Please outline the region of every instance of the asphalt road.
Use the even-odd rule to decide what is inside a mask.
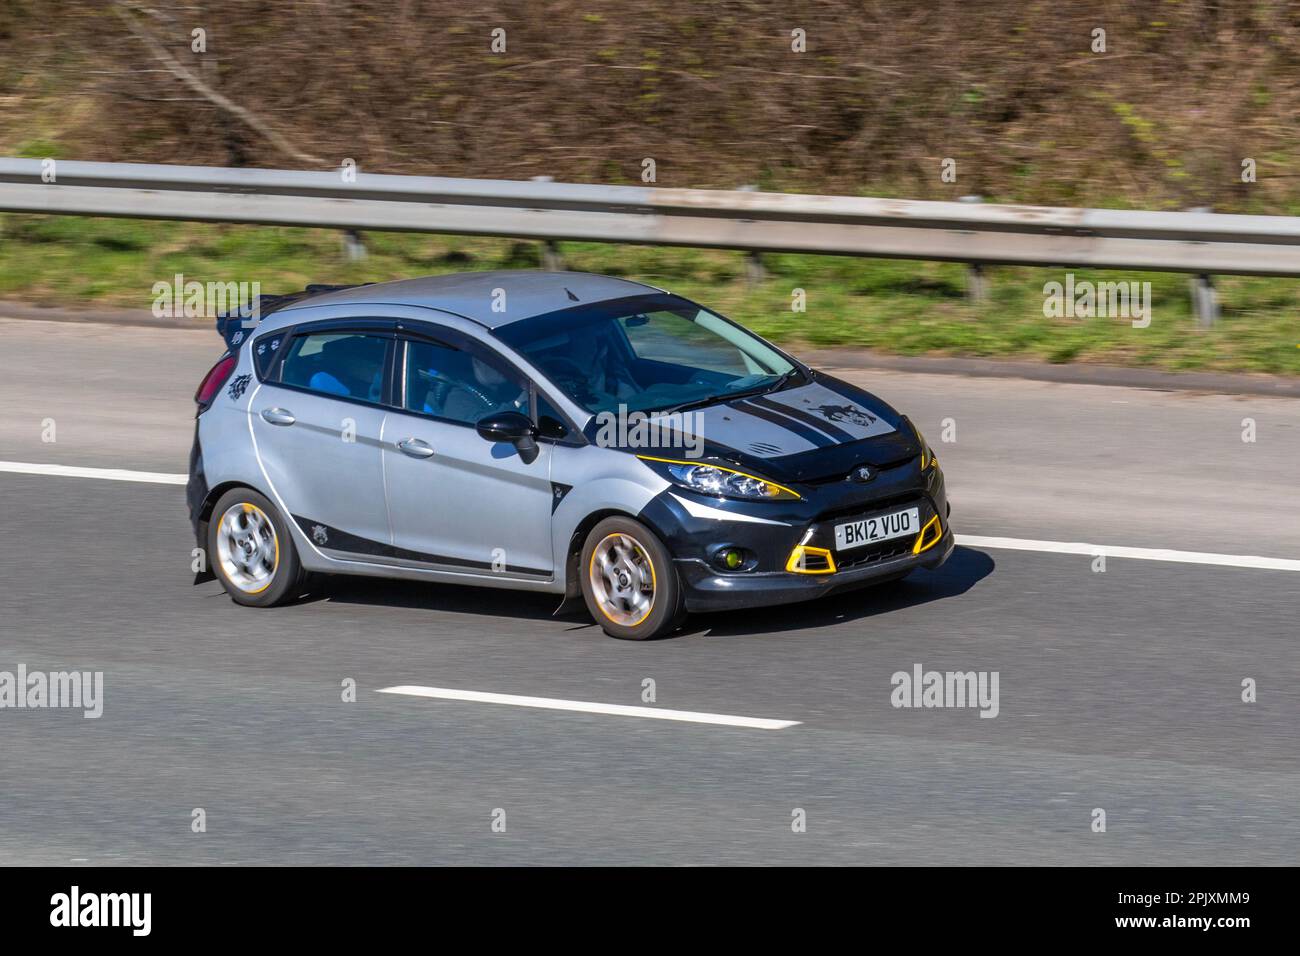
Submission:
[[[0,669],[104,671],[104,716],[85,720],[79,711],[0,709],[0,863],[533,863],[1294,864],[1300,854],[1300,665],[1294,572],[1111,558],[1100,574],[1085,555],[961,547],[941,571],[812,605],[691,619],[680,636],[642,644],[612,641],[582,616],[554,619],[551,599],[515,593],[346,579],[292,607],[259,612],[234,606],[215,583],[191,587],[189,532],[180,486],[0,473]],[[1300,402],[902,373],[851,373],[918,421],[945,465],[958,533],[1299,558],[1300,529],[1294,515]],[[0,460],[183,472],[192,424],[191,392],[220,349],[214,333],[0,320]],[[800,721],[788,730],[761,730],[387,695],[380,687],[415,685],[640,706],[643,679],[655,680],[655,707]],[[891,674],[923,669],[999,672],[999,715],[983,720],[975,709],[894,709]],[[1258,701],[1241,702],[1244,678],[1258,681]],[[1257,441],[1242,442],[1242,418],[1254,418]],[[191,832],[193,809],[206,811],[206,833]],[[794,809],[806,811],[807,832],[791,832]],[[1106,810],[1106,832],[1092,832],[1094,807]],[[943,419],[954,419],[957,441],[942,442]],[[340,699],[346,679],[357,682],[356,702]],[[495,810],[505,810],[506,832],[492,831]]]

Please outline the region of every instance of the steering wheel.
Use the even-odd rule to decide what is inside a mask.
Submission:
[[[574,360],[564,356],[552,356],[541,363],[543,368],[560,384],[569,386],[570,390],[583,400],[592,400],[596,397],[591,390],[590,373]]]
[[[585,383],[588,378],[588,372],[574,360],[564,356],[553,356],[548,358],[541,364],[556,377],[564,377],[566,373],[572,373],[577,379],[579,383]]]
[[[430,387],[433,397],[432,405],[439,410],[445,408],[447,398],[453,390],[463,391],[479,402],[485,409],[492,410],[496,408],[497,403],[473,386],[465,382],[448,377],[436,371],[420,369],[417,373]]]

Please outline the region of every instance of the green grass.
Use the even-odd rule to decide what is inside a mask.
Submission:
[[[1051,319],[1043,317],[1044,282],[1065,280],[1062,270],[1003,268],[988,269],[990,295],[985,303],[967,301],[963,265],[780,254],[763,255],[766,276],[759,282],[748,281],[744,254],[720,251],[572,243],[560,244],[568,268],[640,279],[700,301],[772,339],[796,346],[869,348],[880,352],[1034,359],[1052,362],[1092,362],[1163,368],[1300,374],[1300,282],[1285,279],[1219,278],[1222,317],[1213,330],[1199,331],[1191,315],[1186,275],[1075,271],[1076,281],[1150,281],[1152,289],[1152,322],[1140,330],[1123,318]],[[310,282],[364,282],[466,270],[539,267],[538,243],[411,234],[367,233],[368,258],[360,262],[346,262],[339,233],[326,230],[9,215],[0,218],[0,298],[45,304],[149,308],[153,284],[178,274],[201,281],[260,281],[265,292],[295,290]],[[806,292],[806,312],[791,311],[792,293],[798,287]]]

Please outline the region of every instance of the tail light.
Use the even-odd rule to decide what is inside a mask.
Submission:
[[[201,382],[194,397],[198,406],[197,415],[208,409],[218,393],[228,379],[238,363],[238,356],[227,354],[222,357],[207,373]]]

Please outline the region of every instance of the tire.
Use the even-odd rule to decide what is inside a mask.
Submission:
[[[684,616],[684,605],[681,585],[668,550],[651,530],[636,520],[622,517],[611,517],[601,521],[589,532],[583,547],[579,569],[582,593],[590,614],[610,637],[628,640],[642,640],[657,637],[675,630]]]
[[[210,567],[232,600],[239,604],[254,607],[271,607],[293,600],[301,593],[305,578],[291,534],[278,510],[266,497],[248,488],[236,488],[225,493],[214,506],[208,527],[207,554]]]

